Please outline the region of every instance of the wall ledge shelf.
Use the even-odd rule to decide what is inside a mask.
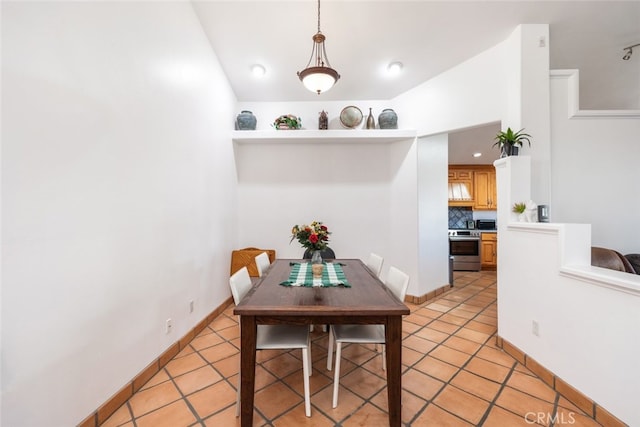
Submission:
[[[353,129],[333,130],[267,130],[245,131],[232,131],[232,140],[240,144],[260,144],[264,143],[291,144],[309,143],[346,144],[356,143],[371,144],[389,144],[400,141],[415,138],[417,135],[417,131],[404,129],[363,130]]]

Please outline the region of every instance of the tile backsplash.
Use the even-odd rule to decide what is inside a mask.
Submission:
[[[473,210],[469,207],[449,207],[448,216],[448,229],[467,229],[467,221],[473,220]]]
[[[448,229],[467,229],[467,221],[474,220],[497,220],[497,212],[494,210],[485,210],[473,211],[471,207],[448,207]]]

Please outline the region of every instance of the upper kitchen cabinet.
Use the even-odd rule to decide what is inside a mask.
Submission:
[[[495,169],[492,166],[490,169],[484,170],[478,170],[474,171],[474,190],[475,194],[474,201],[474,209],[479,210],[497,210],[497,204],[496,177]]]
[[[473,170],[465,169],[459,169],[454,166],[450,166],[448,173],[448,192],[449,206],[474,206]]]
[[[449,165],[448,189],[449,193],[449,206],[468,206],[475,210],[497,210],[496,172],[493,166],[483,165]]]

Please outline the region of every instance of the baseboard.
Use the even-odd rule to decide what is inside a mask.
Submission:
[[[91,414],[79,423],[77,427],[98,427],[103,423],[121,406],[150,379],[181,351],[203,330],[229,306],[234,300],[230,297],[198,323],[181,338],[173,344],[111,397],[103,404]]]
[[[601,424],[608,427],[629,427],[628,425],[617,418],[601,406],[560,378],[540,364],[534,359],[500,336],[496,336],[496,345],[534,373],[545,383]]]
[[[421,304],[429,300],[434,299],[440,296],[451,289],[452,289],[452,285],[447,284],[447,285],[441,287],[427,293],[421,296],[405,295],[405,301],[414,304]]]

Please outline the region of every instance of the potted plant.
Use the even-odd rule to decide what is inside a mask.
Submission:
[[[513,205],[512,210],[514,213],[518,214],[518,220],[520,221],[524,221],[525,217],[524,213],[525,213],[527,207],[526,203],[522,202],[518,202]]]
[[[524,129],[514,132],[510,127],[505,131],[499,132],[494,139],[495,141],[494,146],[499,146],[501,150],[501,157],[513,156],[517,156],[519,147],[522,147],[524,142],[527,142],[531,147],[530,139],[531,135],[524,133]]]
[[[301,129],[301,119],[295,115],[289,114],[287,115],[282,115],[275,119],[274,123],[271,125],[276,129],[283,130],[285,129],[290,130]]]

